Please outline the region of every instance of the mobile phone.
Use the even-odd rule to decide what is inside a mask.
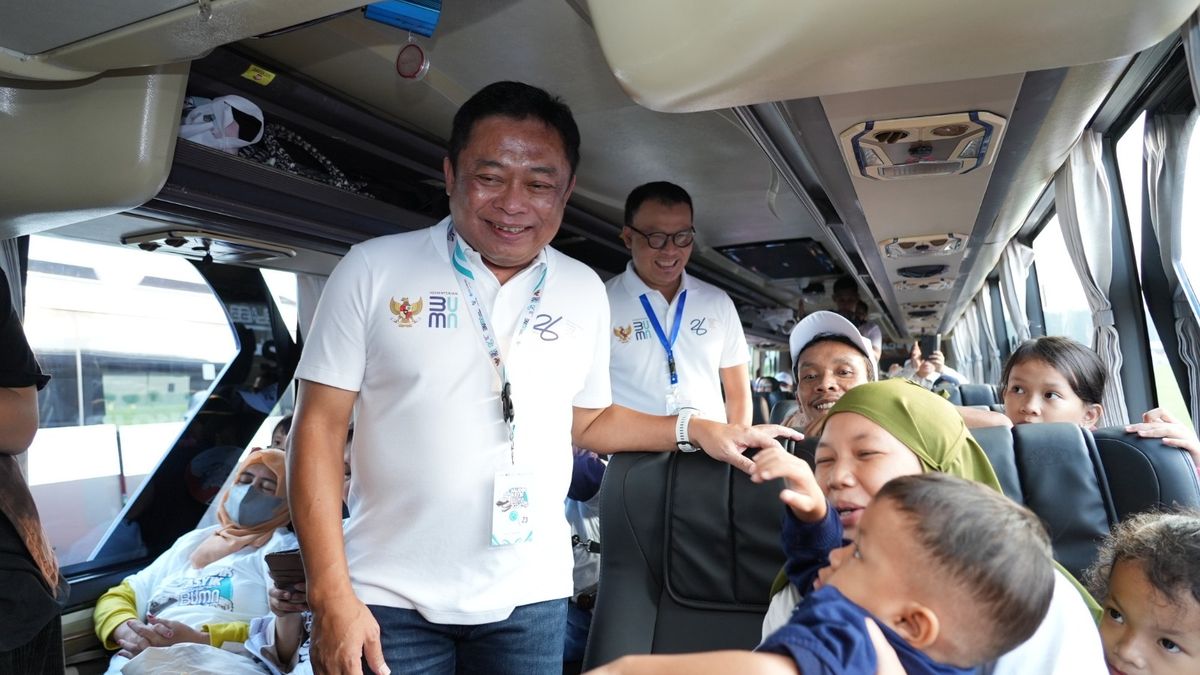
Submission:
[[[293,549],[268,553],[265,558],[269,573],[278,589],[289,589],[294,585],[305,581],[305,575],[301,553],[299,549]]]
[[[940,332],[936,334],[935,339],[934,345],[935,349],[940,351],[942,343],[942,335]]]

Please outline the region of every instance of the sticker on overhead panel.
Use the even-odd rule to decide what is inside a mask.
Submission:
[[[242,73],[242,77],[257,83],[261,85],[265,86],[271,83],[275,77],[274,73],[256,65],[251,65]]]

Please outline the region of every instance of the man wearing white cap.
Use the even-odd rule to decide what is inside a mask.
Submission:
[[[790,336],[789,345],[796,376],[796,399],[799,405],[797,412],[784,421],[785,425],[803,429],[810,435],[837,400],[851,388],[878,379],[878,366],[871,343],[852,323],[836,313],[818,310],[796,324]],[[968,427],[1012,426],[1007,417],[1001,414],[972,408],[957,407]]]

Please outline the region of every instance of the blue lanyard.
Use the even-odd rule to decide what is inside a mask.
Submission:
[[[664,331],[658,320],[646,294],[641,294],[639,298],[650,322],[661,344],[666,352],[670,385],[674,386],[678,385],[678,376],[673,351],[673,346],[677,339],[683,315],[687,291],[683,290],[680,295],[669,340],[665,335]]]
[[[503,419],[509,428],[510,459],[515,465],[515,412],[513,403],[511,382],[508,380],[498,343],[484,309],[473,288],[474,274],[468,265],[468,259],[459,242],[452,222],[447,229],[447,240],[453,268],[457,279],[469,303],[474,310],[480,332],[490,359],[500,379],[501,385],[500,393]],[[533,290],[523,318],[514,336],[510,350],[515,348],[534,316],[543,294],[547,271],[544,263],[541,272]]]

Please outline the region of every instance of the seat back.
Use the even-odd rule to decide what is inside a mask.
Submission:
[[[989,458],[1005,494],[1028,507],[1040,517],[1050,535],[1056,559],[1070,572],[1079,577],[1095,559],[1098,544],[1116,521],[1117,514],[1109,488],[1109,481],[1091,434],[1076,425],[1066,424],[1025,424],[1012,428],[998,427],[970,430]]]
[[[999,392],[998,385],[986,384],[960,384],[958,388],[962,401],[961,405],[968,406],[991,406],[1002,402]]]
[[[1095,430],[1093,434],[1105,472],[1109,479],[1109,485],[1118,518],[1123,519],[1132,514],[1156,508],[1185,507],[1200,507],[1200,482],[1197,478],[1196,469],[1190,457],[1185,451],[1165,445],[1158,439],[1149,439],[1126,433],[1123,427],[1109,427]]]
[[[940,379],[935,382],[931,388],[932,391],[940,395],[954,405],[963,405],[958,383],[945,379]]]
[[[602,554],[598,596],[583,669],[595,668],[626,654],[695,652],[717,649],[752,649],[759,641],[771,583],[784,561],[779,537],[783,507],[778,499],[781,482],[756,485],[742,472],[699,453],[621,453],[614,456],[607,467],[600,494]]]
[[[791,397],[778,401],[771,409],[769,423],[774,424],[782,424],[784,420],[798,409],[799,405],[795,398]]]

